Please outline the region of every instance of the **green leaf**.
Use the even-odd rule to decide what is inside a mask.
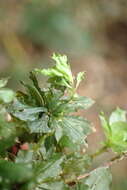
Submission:
[[[112,149],[116,152],[122,152],[127,151],[127,122],[116,122],[111,125],[112,135],[110,138],[110,144],[112,145],[110,145]]]
[[[25,182],[31,178],[32,178],[33,175],[32,170],[30,167],[26,167],[28,166],[24,164],[14,163],[9,161],[1,160],[0,161],[0,177],[9,181],[9,183],[13,183],[17,182],[20,183]]]
[[[0,115],[0,155],[6,155],[7,153],[7,151],[6,150],[10,148],[15,142],[15,138],[17,134],[16,135],[15,125],[14,123],[8,122],[4,119],[3,115]]]
[[[2,114],[0,114],[0,135],[1,139],[5,137],[7,138],[12,134],[15,132],[15,128],[12,126],[15,124],[6,121],[4,115]]]
[[[56,77],[55,76],[61,77],[64,75],[62,74],[58,71],[54,69],[43,69],[42,71],[41,69],[41,74],[45,75],[46,76]],[[36,69],[36,71],[37,71],[37,70]]]
[[[49,120],[48,116],[44,115],[43,114],[42,118],[34,120],[35,121],[29,121],[27,122],[29,130],[30,130],[30,133],[47,133],[51,132],[51,130],[48,126],[48,122]]]
[[[45,183],[44,183],[40,185],[39,184],[40,190],[44,189],[42,190],[69,190],[69,189],[66,184],[65,184],[61,181],[56,182],[58,181],[55,182]]]
[[[68,116],[64,117],[61,121],[60,119],[55,126],[56,126],[57,129],[58,126],[63,129],[60,130],[59,128],[60,132],[60,137],[57,139],[61,140],[59,139],[63,136],[61,135],[66,136],[70,139],[71,142],[75,144],[75,143],[80,144],[85,143],[85,140],[88,134],[90,134],[91,130],[91,126],[90,122],[89,122],[83,118],[82,117],[74,116]]]
[[[23,163],[21,164],[27,163],[28,164],[32,162],[33,160],[32,161],[33,157],[33,151],[32,150],[26,151],[20,150],[18,153],[17,157],[16,155],[15,163]]]
[[[38,182],[41,183],[47,180],[58,177],[60,174],[62,170],[61,165],[64,159],[64,157],[62,157],[59,155],[54,155],[56,156],[52,156],[54,157],[46,162],[40,163],[37,167]]]
[[[90,190],[88,186],[82,183],[78,183],[75,188],[74,190]]]
[[[55,129],[55,135],[57,142],[64,136],[68,137],[69,138],[71,142],[68,144],[77,143],[75,144],[80,144],[85,143],[85,140],[87,136],[92,130],[91,131],[91,126],[90,122],[89,122],[85,119],[81,117],[77,116],[66,116],[61,119],[57,120],[54,119],[51,123],[51,128],[54,129]]]
[[[0,88],[2,88],[6,86],[8,82],[9,78],[4,78],[0,80]]]
[[[110,126],[112,123],[113,123],[121,121],[125,122],[126,120],[126,111],[119,108],[118,108],[114,111],[113,111],[109,119]]]
[[[89,178],[88,176],[84,183],[89,186],[89,190],[110,190],[111,183],[112,179],[112,177],[108,168],[105,167],[99,168],[95,170],[90,173]]]
[[[104,130],[106,136],[108,139],[111,135],[111,129],[108,121],[105,117],[104,113],[102,111],[99,116],[100,118],[101,124]]]
[[[104,129],[104,130],[106,137],[106,142],[107,146],[113,149],[113,151],[118,152],[125,152],[127,149],[127,128],[126,113],[125,111],[118,108],[113,112],[112,111],[111,117],[110,115],[109,121],[105,119],[104,114],[105,113],[101,113],[100,117],[102,126]]]
[[[59,125],[56,125],[55,136],[55,137],[58,143],[59,141],[62,137],[64,133],[63,132],[62,126],[61,128]]]
[[[8,103],[12,102],[15,96],[15,94],[12,90],[8,89],[0,89],[0,102]]]
[[[35,74],[33,70],[31,73],[30,71],[30,76],[29,77],[33,83],[33,84],[38,91],[41,92],[41,87],[40,89],[39,84]]]
[[[90,134],[91,130],[91,126],[89,122],[83,118],[82,117],[74,116],[68,116],[66,117],[62,120],[60,124],[62,127],[65,135],[68,136],[69,139],[74,143],[80,144],[85,143],[85,140],[88,134]]]
[[[85,154],[86,155],[81,154],[83,155],[80,154],[76,155],[78,154],[73,154],[73,158],[72,156],[65,161],[63,165],[63,168],[64,178],[66,178],[66,180],[71,179],[73,181],[75,181],[77,177],[78,176],[85,173],[86,169],[91,165],[91,160],[90,156],[89,156]]]
[[[68,63],[67,56],[65,55],[56,54],[54,53],[52,57],[52,59],[56,61],[56,70],[57,70],[61,73],[62,73],[65,78],[72,83],[73,83],[73,78],[70,66]]]
[[[77,146],[71,141],[73,140],[69,140],[71,139],[67,136],[63,135],[59,142],[59,143],[62,148],[66,147],[64,148],[68,148],[70,149],[66,152],[70,153],[74,152],[78,149],[79,151],[79,146]]]
[[[26,89],[28,93],[28,97],[29,97],[32,103],[32,100],[37,107],[39,106],[43,106],[44,102],[42,95],[39,89],[38,90],[38,85],[37,87],[35,86],[31,86],[33,85],[26,84],[22,82],[23,86],[25,86]]]
[[[31,108],[31,107],[24,103],[23,103],[19,100],[17,99],[19,98],[15,98],[14,102],[13,100],[13,105],[12,103],[8,109],[9,112],[13,114],[14,111],[25,110],[23,109]]]
[[[67,109],[72,112],[77,111],[80,109],[84,109],[85,110],[89,108],[94,104],[94,100],[93,100],[90,98],[82,96],[78,96],[78,95],[73,98],[73,99],[69,104],[68,102]]]
[[[85,78],[85,73],[83,72],[79,72],[76,79],[77,80],[76,87],[77,88],[82,80]]]
[[[14,116],[19,119],[23,121],[36,121],[34,120],[38,119],[39,115],[37,114],[42,113],[42,114],[47,111],[46,108],[42,107],[37,107],[33,108],[35,107],[29,107],[28,105],[28,107],[22,110],[17,111],[13,112],[13,116]]]
[[[44,92],[45,96],[45,102],[46,106],[50,113],[52,113],[52,115],[56,115],[56,113],[61,102],[61,97],[62,99],[63,94],[60,90],[50,89],[48,90],[47,90]]]
[[[48,82],[51,83],[52,86],[56,87],[57,85],[60,86],[65,86],[67,88],[72,88],[73,82],[73,78],[70,66],[68,63],[67,58],[64,54],[63,56],[58,54],[59,55],[53,54],[52,59],[55,60],[56,63],[54,67],[49,69],[36,69],[34,70],[38,73],[40,73],[44,75],[49,77],[49,78]]]

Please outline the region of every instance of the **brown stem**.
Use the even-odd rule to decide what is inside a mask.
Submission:
[[[104,164],[102,165],[106,167],[111,167],[113,164],[118,162],[122,160],[127,157],[127,153],[123,153],[122,155],[118,155],[114,157],[108,162]],[[78,181],[85,178],[89,176],[91,172],[84,174],[77,177],[77,179]],[[93,171],[97,169],[96,167],[94,170],[91,171]],[[97,153],[97,155],[98,155],[98,154]]]
[[[92,160],[93,159],[98,156],[107,151],[107,146],[103,146],[103,147],[98,150],[98,151],[91,155]]]

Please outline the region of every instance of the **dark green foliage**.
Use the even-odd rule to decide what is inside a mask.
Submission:
[[[93,127],[88,120],[75,114],[78,110],[89,108],[94,102],[92,99],[78,95],[76,91],[80,83],[84,78],[84,73],[80,72],[74,79],[66,56],[64,56],[53,54],[53,60],[55,60],[55,66],[48,69],[36,69],[30,73],[31,84],[26,84],[22,82],[25,88],[25,92],[18,91],[16,94],[10,90],[12,96],[5,90],[5,96],[2,98],[0,116],[0,188],[10,190],[74,190],[110,190],[111,176],[107,167],[101,167],[92,171],[84,177],[80,175],[85,175],[92,163],[93,156],[87,154],[86,150],[88,146],[86,139],[88,135],[92,132]],[[109,122],[105,119],[104,114],[100,116],[101,120],[107,139],[104,146],[107,148],[111,147],[115,151],[122,153],[127,150],[127,145],[126,141],[127,135],[127,124],[125,115],[125,111],[118,109],[110,116]],[[45,75],[48,77],[47,85],[43,88],[40,89],[36,75],[38,73]],[[8,80],[4,79],[0,81],[0,91],[6,84]]]

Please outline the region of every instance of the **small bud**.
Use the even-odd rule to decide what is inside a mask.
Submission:
[[[29,146],[28,143],[23,143],[25,144],[20,145],[21,150],[29,150]]]

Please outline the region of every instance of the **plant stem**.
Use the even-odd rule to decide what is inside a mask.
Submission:
[[[125,158],[127,158],[127,153],[124,153],[120,155],[116,155],[115,157],[111,158],[111,160],[109,162],[105,163],[101,166],[100,167],[104,166],[102,167],[108,167],[108,168],[112,166],[113,164],[117,163]],[[78,181],[85,178],[89,176],[91,172],[87,173],[86,173],[77,177],[77,179]],[[95,170],[91,170],[94,171],[98,168],[93,169]]]
[[[98,156],[107,151],[107,146],[106,145],[104,146],[98,150],[98,151],[91,155],[92,160],[93,159]]]
[[[125,158],[127,158],[127,153],[123,153],[118,155],[117,155],[111,159],[109,163],[108,162],[107,166],[111,166],[111,165],[120,161],[124,159]]]

